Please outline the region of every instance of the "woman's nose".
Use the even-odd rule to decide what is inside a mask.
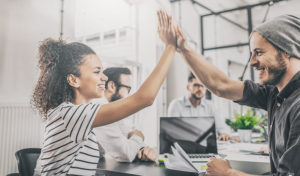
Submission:
[[[108,77],[103,73],[102,72],[100,79],[104,81],[107,81],[108,79]]]

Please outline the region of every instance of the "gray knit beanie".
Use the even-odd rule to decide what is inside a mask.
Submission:
[[[292,15],[281,15],[266,22],[256,27],[253,31],[253,32],[257,32],[259,33],[266,39],[271,43],[290,55],[292,57],[294,57],[300,59],[300,18],[297,17]]]

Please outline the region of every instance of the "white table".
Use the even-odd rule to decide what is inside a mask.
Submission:
[[[253,155],[249,153],[253,152],[257,152],[261,147],[268,145],[267,144],[263,144],[243,143],[233,143],[229,141],[224,142],[219,140],[218,145],[218,150],[219,154],[223,154],[226,155],[225,159],[229,160],[230,163],[232,168],[248,173],[253,174],[262,174],[270,171],[270,160],[269,156],[257,155]]]

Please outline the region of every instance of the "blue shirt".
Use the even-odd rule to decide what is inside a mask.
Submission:
[[[190,101],[188,96],[183,96],[185,97],[177,98],[171,101],[168,108],[168,116],[173,117],[192,117],[207,116],[211,116],[215,117],[216,127],[218,133],[221,134],[230,134],[230,131],[228,127],[225,123],[225,120],[219,116],[216,112],[214,107],[210,101],[203,98],[201,99],[201,103],[195,107],[194,107]]]

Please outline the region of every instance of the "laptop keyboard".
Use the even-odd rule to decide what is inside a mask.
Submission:
[[[216,157],[215,156],[214,154],[188,154],[188,156],[192,159],[198,159],[196,158],[203,159],[207,159],[212,157]]]

